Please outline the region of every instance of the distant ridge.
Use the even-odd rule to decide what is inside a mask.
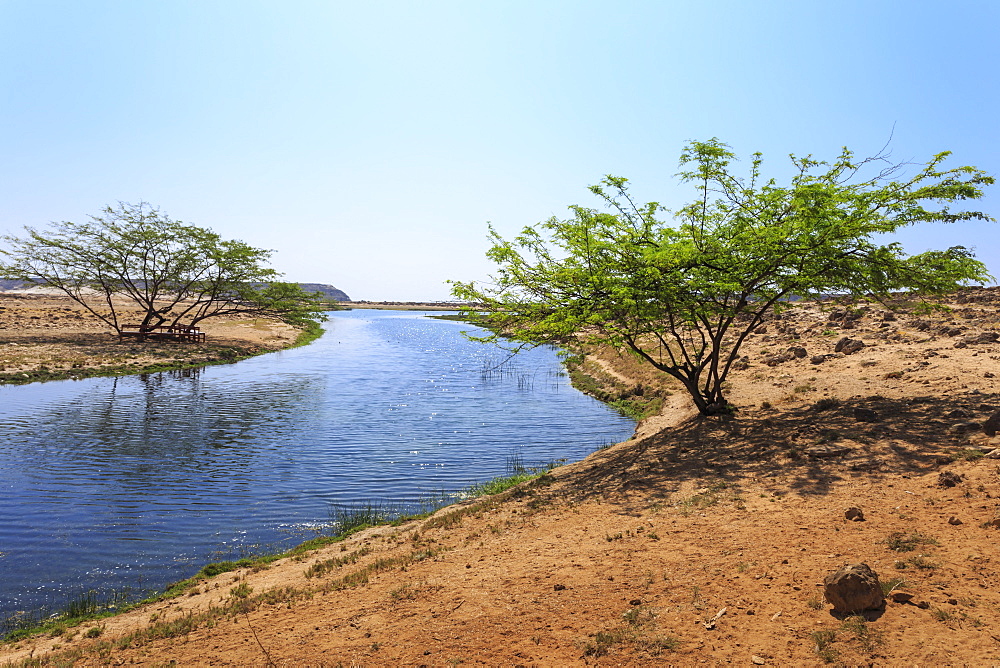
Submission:
[[[315,283],[299,283],[299,285],[306,293],[316,292],[320,292],[335,301],[339,301],[348,302],[352,301],[346,293],[332,285]]]
[[[349,302],[351,300],[347,294],[332,285],[315,283],[300,283],[299,286],[306,292],[310,293],[315,292],[319,292],[335,301],[340,301]],[[0,291],[26,289],[31,287],[31,282],[9,279],[0,279]]]

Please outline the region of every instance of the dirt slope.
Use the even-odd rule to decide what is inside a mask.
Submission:
[[[998,391],[997,290],[958,294],[950,314],[892,316],[873,306],[863,313],[803,304],[753,337],[730,392],[739,413],[708,419],[694,417],[682,395],[630,360],[606,356],[619,380],[595,363],[582,368],[623,396],[663,399],[663,413],[640,423],[636,437],[503,495],[445,509],[430,519],[373,529],[305,556],[281,560],[264,569],[226,573],[199,584],[184,596],[52,637],[37,637],[1,648],[0,661],[44,657],[40,663],[160,665],[529,666],[604,665],[995,665],[1000,663],[1000,560],[997,553],[1000,461],[987,453],[1000,444],[980,427],[1000,406]],[[822,598],[822,578],[842,564],[865,561],[896,591],[913,595],[865,618],[837,618]],[[866,345],[849,355],[833,351],[845,335]],[[844,519],[849,507],[861,507],[866,521]],[[959,475],[954,486],[942,486],[942,472]]]

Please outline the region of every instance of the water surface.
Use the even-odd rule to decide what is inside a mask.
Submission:
[[[372,499],[411,502],[503,474],[512,455],[529,465],[558,460],[578,460],[601,446],[628,438],[635,424],[570,387],[553,349],[538,348],[509,359],[507,352],[465,340],[460,332],[472,326],[407,312],[357,310],[333,313],[325,335],[312,345],[204,370],[0,387],[0,616],[60,603],[90,589],[148,591],[193,574],[208,561],[289,547],[329,524],[331,505]]]

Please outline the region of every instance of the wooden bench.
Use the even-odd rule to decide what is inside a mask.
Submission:
[[[206,334],[196,327],[179,325],[171,326],[165,326],[143,327],[139,325],[122,325],[119,331],[119,342],[127,338],[137,338],[140,342],[147,339],[176,340],[196,343],[206,341]]]
[[[175,337],[180,340],[192,342],[204,342],[207,335],[196,327],[180,325],[176,325],[165,328],[167,333]]]

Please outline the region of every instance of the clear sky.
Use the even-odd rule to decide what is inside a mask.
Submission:
[[[0,234],[57,220],[83,220],[109,203],[146,200],[175,218],[275,251],[272,264],[293,281],[332,283],[357,300],[424,300],[449,298],[446,279],[484,279],[492,269],[485,257],[487,220],[506,235],[554,215],[565,217],[567,204],[598,205],[586,188],[608,173],[628,177],[638,198],[677,207],[693,197],[675,178],[678,154],[686,140],[719,137],[744,156],[758,149],[780,174],[791,152],[833,159],[844,144],[863,155],[878,152],[893,131],[892,158],[923,161],[938,151],[953,150],[950,166],[972,164],[994,174],[1000,169],[1000,39],[1000,1],[980,0],[952,3],[923,0],[760,1],[389,0],[0,0]],[[973,247],[995,275],[1000,276],[1000,226],[979,223],[909,229],[899,239],[911,253],[960,244]],[[1000,185],[976,205],[1000,218]]]

